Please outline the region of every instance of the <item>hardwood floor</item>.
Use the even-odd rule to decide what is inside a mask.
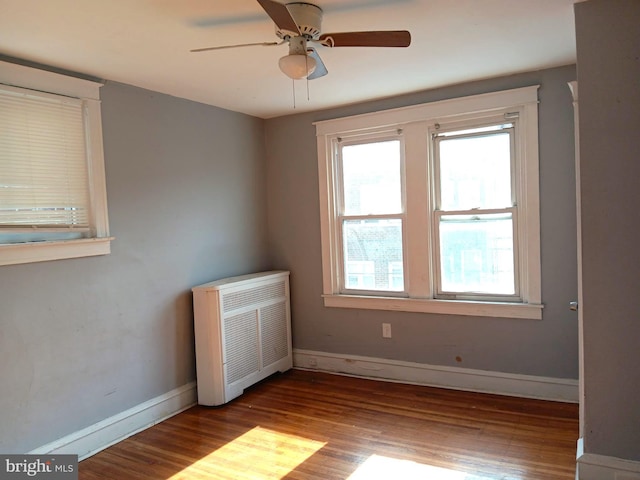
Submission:
[[[511,480],[571,480],[575,478],[575,455],[578,432],[578,405],[456,391],[353,378],[308,371],[293,370],[273,377],[247,390],[241,397],[222,407],[194,407],[80,462],[79,479],[200,479],[411,480],[415,479],[456,480],[506,479]]]

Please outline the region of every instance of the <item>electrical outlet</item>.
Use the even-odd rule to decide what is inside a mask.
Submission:
[[[383,323],[382,326],[382,334],[383,338],[390,338],[392,337],[391,328],[391,324],[387,323]]]

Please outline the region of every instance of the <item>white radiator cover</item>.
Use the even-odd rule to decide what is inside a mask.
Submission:
[[[292,356],[289,287],[289,271],[270,271],[222,279],[194,287],[193,292],[198,404],[212,406],[226,403],[242,394],[244,389],[274,373],[292,368]]]

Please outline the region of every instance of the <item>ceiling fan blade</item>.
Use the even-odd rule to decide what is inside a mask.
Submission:
[[[401,31],[372,31],[332,33],[322,34],[318,40],[322,45],[330,47],[408,47],[411,42],[411,37],[410,32],[403,30]]]
[[[300,31],[295,21],[287,8],[284,4],[271,0],[257,0],[261,6],[277,26],[279,29],[289,31],[297,35],[301,35]]]
[[[255,46],[276,46],[281,44],[284,42],[257,42],[259,43],[254,43],[240,44],[220,46],[199,48],[190,50],[190,52],[201,52],[206,51],[226,49],[242,47]]]
[[[314,71],[306,78],[309,80],[311,80],[327,75],[328,71],[316,50],[313,48],[308,48],[307,50],[309,57],[313,58],[316,62],[316,67]]]

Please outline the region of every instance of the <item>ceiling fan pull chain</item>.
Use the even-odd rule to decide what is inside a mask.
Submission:
[[[295,86],[295,80],[293,79],[291,79],[292,85],[293,104],[293,109],[297,108],[296,107],[296,103]]]
[[[310,76],[309,75],[305,76],[306,85],[307,99],[308,103],[310,101],[309,84],[309,80],[308,76]],[[307,71],[309,71],[309,58],[308,53],[306,56],[305,54],[305,59]]]

